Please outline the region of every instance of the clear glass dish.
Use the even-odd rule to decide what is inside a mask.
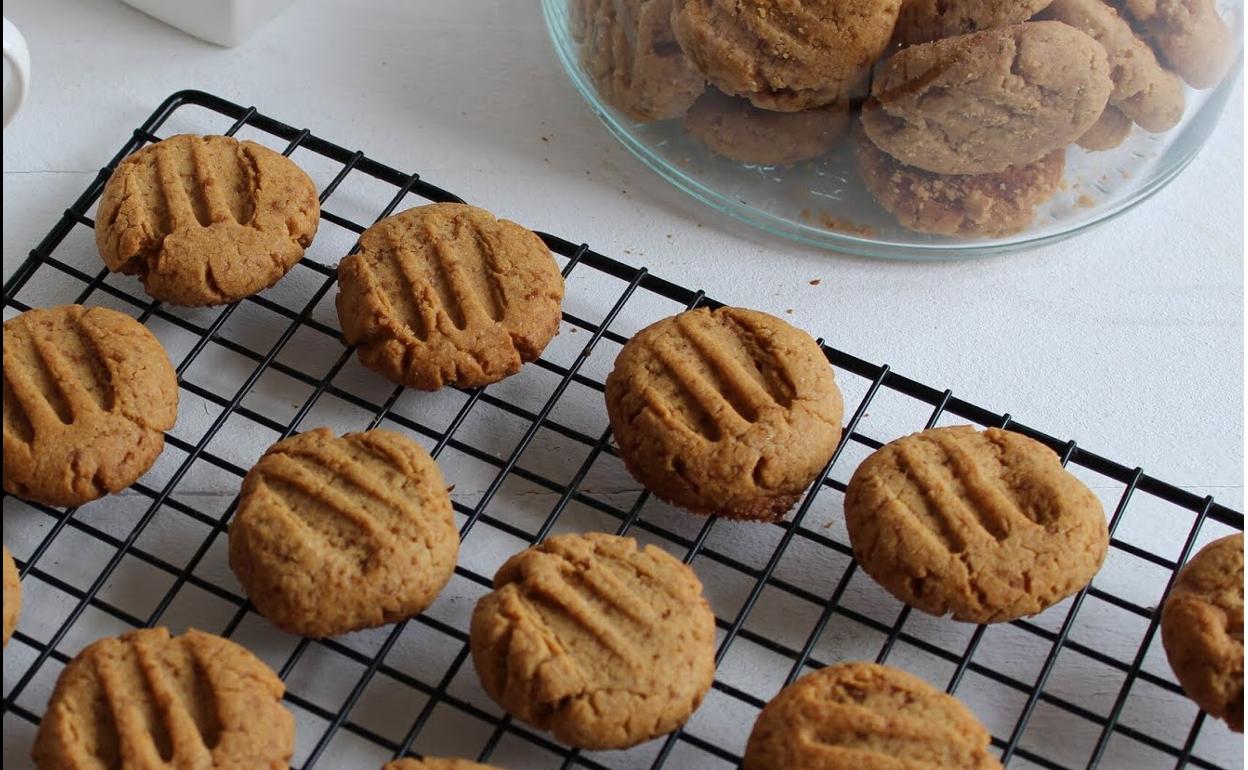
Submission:
[[[876,203],[858,179],[848,138],[827,155],[787,167],[744,164],[717,156],[685,132],[681,118],[641,124],[604,102],[580,62],[580,45],[572,35],[569,0],[542,0],[544,19],[558,57],[574,85],[609,131],[643,162],[675,186],[717,210],[770,233],[839,252],[866,256],[923,260],[958,259],[1014,252],[1061,240],[1107,221],[1152,196],[1182,171],[1208,140],[1242,72],[1243,0],[1216,3],[1232,33],[1232,63],[1227,75],[1212,89],[1198,91],[1184,85],[1187,106],[1181,122],[1166,133],[1152,134],[1136,128],[1120,147],[1099,153],[1070,146],[1059,192],[1038,208],[1033,222],[1025,231],[1002,238],[977,238],[928,235],[906,229]]]

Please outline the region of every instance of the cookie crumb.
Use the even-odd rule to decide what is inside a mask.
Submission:
[[[828,230],[847,233],[864,237],[870,237],[874,235],[874,229],[869,226],[838,218],[825,213],[820,216],[820,223],[822,227]]]
[[[1096,205],[1096,201],[1090,196],[1086,194],[1081,194],[1076,202],[1076,208],[1092,208]]]
[[[785,310],[786,314],[792,315],[794,312],[795,311],[791,308],[789,308]]]
[[[815,279],[811,279],[808,283],[812,286],[816,286],[820,285],[821,281],[822,280],[817,278]]]

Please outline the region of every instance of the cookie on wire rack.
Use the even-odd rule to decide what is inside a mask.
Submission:
[[[137,276],[152,297],[175,305],[194,306],[227,304],[272,286],[300,260],[317,231],[320,210],[316,187],[308,175],[288,158],[258,143],[221,136],[178,135],[142,148],[122,161],[105,186],[96,218],[95,235],[100,254],[110,270]]]
[[[853,474],[845,494],[846,523],[853,550],[864,571],[901,601],[931,614],[974,623],[1002,622],[1041,612],[1087,585],[1103,564],[1108,548],[1108,528],[1102,505],[1094,493],[1061,465],[1058,456],[1048,447],[1019,433],[993,428],[980,432],[969,425],[930,429],[891,442],[868,457]]]
[[[407,758],[391,761],[384,765],[381,770],[498,770],[497,768],[463,759],[451,758],[423,757],[423,759]]]
[[[324,637],[395,622],[417,615],[432,602],[451,577],[458,556],[459,540],[447,487],[435,462],[418,443],[400,434],[380,429],[338,436],[321,427],[278,442],[268,449],[244,479],[237,510],[229,528],[229,563],[257,610],[280,628],[306,637]]]
[[[22,599],[20,576],[13,558],[6,546],[2,552],[3,594],[3,645],[7,645],[16,627],[21,607]]]
[[[537,235],[515,223],[498,218],[485,210],[461,204],[437,203],[410,209],[379,221],[361,235],[359,252],[343,259],[338,268],[339,290],[336,303],[345,343],[358,346],[359,362],[399,385],[432,392],[450,384],[466,388],[488,385],[518,372],[522,364],[537,359],[559,328],[564,284],[552,254]]]

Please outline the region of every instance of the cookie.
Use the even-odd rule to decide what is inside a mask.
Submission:
[[[1209,543],[1183,567],[1164,603],[1161,621],[1162,640],[1170,665],[1187,695],[1213,717],[1223,719],[1233,731],[1242,733],[1244,712],[1244,535],[1239,533]]]
[[[126,314],[106,308],[70,305],[30,310],[3,323],[3,487],[8,493],[53,506],[77,506],[129,486],[149,469],[164,447],[164,431],[174,427],[179,391],[175,373],[160,342],[147,328]]]
[[[904,165],[881,150],[859,132],[855,144],[857,168],[864,185],[881,206],[895,216],[902,226],[918,232],[940,235],[975,237],[1003,237],[1026,229],[1033,222],[1036,207],[1051,197],[1060,185],[1065,162],[1065,150],[1055,150],[1041,160],[993,174],[975,175],[941,175]]]
[[[280,704],[285,685],[268,667],[244,648],[224,638],[194,630],[173,637],[166,628],[138,630],[99,640],[82,650],[62,670],[36,736],[32,754],[37,770],[78,770],[82,768],[211,768],[215,770],[286,770],[294,745],[295,718]]]
[[[1112,106],[1107,106],[1105,111],[1094,125],[1077,140],[1079,146],[1090,151],[1104,151],[1116,148],[1122,144],[1130,134],[1133,124],[1131,120],[1117,108]]]
[[[582,65],[593,81],[601,97],[635,121],[649,122],[679,117],[685,113],[705,87],[705,80],[676,43],[670,22],[672,0],[573,0],[584,20],[584,44],[581,50]]]
[[[1055,0],[1042,14],[1045,18],[1054,19],[1083,31],[1099,42],[1107,53],[1113,86],[1109,104],[1118,108],[1135,123],[1149,132],[1157,133],[1167,131],[1178,123],[1184,111],[1185,99],[1179,79],[1160,65],[1151,48],[1135,34],[1130,25],[1114,8],[1101,0]]]
[[[3,568],[3,645],[7,645],[16,627],[22,601],[20,577],[15,563],[7,547],[3,547],[2,556]]]
[[[382,770],[498,770],[493,767],[461,759],[452,759],[427,757],[423,759],[406,758],[390,762],[383,766]]]
[[[743,765],[744,770],[860,770],[867,768],[957,768],[961,770],[1000,770],[1001,765],[989,751],[991,735],[963,704],[920,679],[899,669],[867,662],[843,662],[806,675],[784,689],[764,707],[756,721],[747,744]]]
[[[141,149],[123,160],[104,187],[94,231],[99,252],[110,270],[138,276],[148,294],[157,299],[181,306],[217,305],[232,302],[272,286],[298,262],[315,235],[319,219],[319,201],[313,180],[289,159],[257,143],[220,136],[178,135]]]
[[[510,558],[494,575],[494,590],[480,599],[473,612],[470,631],[470,651],[485,692],[514,718],[539,729],[550,731],[560,742],[587,749],[623,749],[667,733],[682,725],[702,701],[713,680],[715,667],[715,621],[696,574],[687,566],[655,546],[639,547],[633,538],[593,533],[555,536]]]
[[[931,429],[893,441],[868,457],[853,474],[845,495],[846,522],[854,554],[866,572],[901,601],[929,613],[975,623],[1001,622],[1040,612],[1086,586],[1102,565],[1108,546],[1107,524],[1099,498],[1062,466],[1053,450],[1020,434],[993,428],[980,432],[969,426]]]
[[[398,384],[431,392],[449,384],[467,388],[483,386],[518,372],[522,364],[536,359],[558,330],[564,282],[551,253],[536,234],[510,221],[498,219],[485,210],[461,204],[441,203],[414,208],[379,221],[361,236],[359,252],[343,259],[338,270],[340,289],[336,304],[346,344],[357,345],[360,362]]]
[[[457,560],[459,541],[447,488],[435,462],[419,444],[395,432],[377,429],[335,437],[328,428],[320,428],[278,442],[269,448],[244,478],[237,511],[229,528],[229,563],[257,610],[285,631],[308,637],[323,637],[391,623],[414,616],[429,606],[450,578]]]
[[[620,351],[605,386],[607,412],[621,458],[632,476],[658,497],[693,512],[743,519],[774,520],[783,517],[832,457],[841,435],[842,400],[830,365],[817,344],[807,334],[768,314],[740,308],[699,309],[664,319],[640,331]]]
[[[1218,13],[1213,0],[1124,0],[1123,4],[1130,15],[1142,25],[1171,68],[1193,87],[1199,89],[1210,88],[1218,83],[1229,67],[1232,52],[1231,31]]]
[[[904,0],[894,34],[894,41],[903,47],[1024,22],[1048,5],[1051,0]]]
[[[817,157],[830,151],[843,135],[849,121],[848,105],[844,103],[800,112],[776,112],[755,108],[745,99],[730,97],[715,89],[708,89],[691,108],[685,119],[685,130],[718,155],[744,163],[762,165],[789,165]]]
[[[800,111],[849,100],[860,95],[872,66],[889,44],[902,0],[807,0],[799,3],[786,0],[755,0],[727,3],[716,0],[674,0],[672,24],[681,47],[707,79],[725,93],[746,97],[758,108],[779,111]]]
[[[868,136],[877,146],[904,164],[936,173],[966,175],[992,173],[1038,161],[1056,149],[1066,147],[1090,129],[1103,112],[1113,86],[1105,50],[1084,33],[1063,24],[1035,21],[905,48],[884,63],[872,84],[872,97],[863,108],[862,124]]]

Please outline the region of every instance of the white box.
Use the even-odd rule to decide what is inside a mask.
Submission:
[[[226,47],[238,45],[295,0],[122,0],[127,4],[157,19],[196,37]]]

